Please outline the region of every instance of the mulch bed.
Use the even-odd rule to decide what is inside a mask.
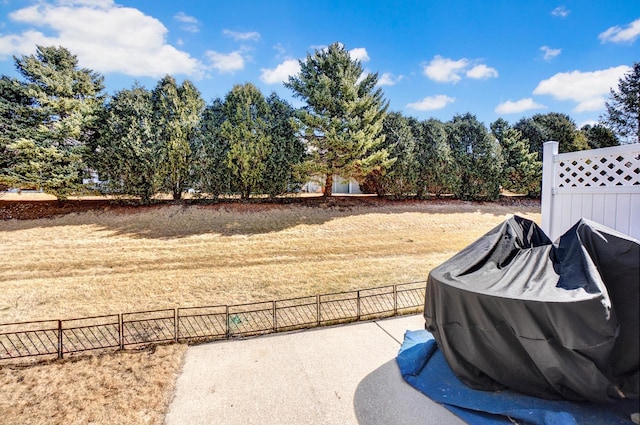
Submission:
[[[227,199],[216,201],[193,200],[173,201],[155,201],[150,205],[139,205],[132,201],[114,200],[87,199],[58,201],[26,201],[0,200],[0,220],[9,220],[13,219],[26,220],[48,218],[74,213],[81,213],[89,211],[123,213],[123,214],[139,212],[169,205],[181,205],[187,207],[191,205],[205,206],[209,208],[223,208],[241,212],[268,210],[286,204],[292,204],[301,206],[326,208],[330,207],[345,208],[364,206],[386,206],[419,203],[450,204],[467,202],[455,200],[449,198],[421,200],[412,199],[394,200],[372,196],[334,196],[327,199],[320,197],[287,197],[272,199],[253,199],[249,201],[231,200]],[[520,197],[502,197],[496,202],[500,205],[534,207],[540,205],[540,200]]]

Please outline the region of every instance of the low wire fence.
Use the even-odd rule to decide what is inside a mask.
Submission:
[[[191,343],[230,339],[373,319],[418,312],[423,308],[426,282],[422,281],[353,291],[247,304],[168,309],[108,315],[65,320],[55,320],[0,324],[0,361],[4,363],[26,358],[52,359],[94,350],[115,350],[168,342],[180,342]]]

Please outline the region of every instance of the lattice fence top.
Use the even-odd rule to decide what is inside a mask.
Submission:
[[[618,153],[611,155],[595,156],[588,158],[571,158],[563,159],[563,155],[559,155],[556,163],[557,187],[561,188],[580,187],[609,187],[632,186],[640,186],[640,151]]]

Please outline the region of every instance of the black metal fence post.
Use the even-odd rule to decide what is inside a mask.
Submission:
[[[317,313],[316,315],[317,319],[317,326],[320,326],[321,322],[321,316],[320,299],[320,295],[316,295],[316,299]]]
[[[118,325],[119,333],[119,349],[122,350],[124,349],[124,332],[123,315],[119,313],[118,317],[118,321],[119,327]]]
[[[273,319],[273,331],[276,332],[277,332],[277,317],[276,304],[276,300],[272,301]]]
[[[179,318],[178,311],[177,307],[174,311],[174,341],[177,342],[178,342],[179,338]]]
[[[360,321],[360,313],[361,303],[360,294],[360,290],[358,290],[357,293],[357,298],[356,313],[357,321]]]
[[[58,319],[58,359],[62,359],[63,357],[63,338],[62,325],[62,321]]]
[[[393,290],[394,308],[394,315],[397,315],[397,285],[394,284],[393,286]]]
[[[229,305],[225,306],[225,318],[226,335],[226,339],[229,339],[230,337],[230,333],[229,314]]]

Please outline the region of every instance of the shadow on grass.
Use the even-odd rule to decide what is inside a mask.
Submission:
[[[246,202],[235,200],[223,200],[215,202],[198,200],[172,201],[158,201],[150,205],[138,205],[134,203],[104,199],[56,201],[4,201],[0,199],[0,231],[15,231],[35,228],[86,225],[96,226],[102,230],[132,237],[160,239],[172,239],[204,234],[213,234],[221,236],[247,236],[277,232],[302,225],[320,225],[338,218],[371,214],[423,213],[451,214],[479,212],[499,216],[507,214],[539,212],[540,204],[538,200],[505,197],[495,202],[467,202],[450,199],[408,200],[393,200],[369,196],[335,196],[326,199],[321,197],[288,197],[273,199],[257,199]]]

